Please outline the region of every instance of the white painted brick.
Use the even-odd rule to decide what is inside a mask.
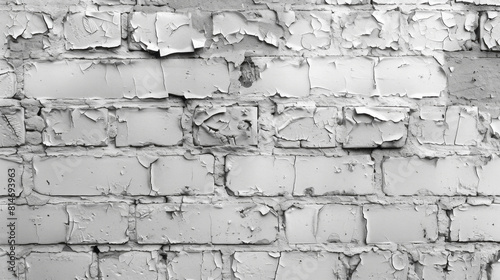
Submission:
[[[26,265],[27,269],[26,276],[26,280],[53,279],[61,280],[66,279],[82,279],[80,280],[92,279],[90,276],[90,268],[92,261],[92,253],[62,252],[58,253],[30,253],[26,258]]]
[[[421,144],[431,144],[444,145],[445,143],[444,136],[447,125],[445,120],[446,116],[446,107],[442,106],[423,106],[419,108],[418,115],[413,113],[413,117],[410,122],[411,126],[414,130],[413,134],[417,137],[417,141]]]
[[[465,145],[475,146],[483,140],[478,130],[478,116],[479,112],[477,107],[455,106],[449,106],[446,111],[445,120],[447,125],[444,134],[445,145],[460,145],[467,146]]]
[[[193,52],[197,49],[204,47],[206,39],[203,32],[193,27],[193,21],[190,14],[163,12],[154,13],[132,12],[129,19],[130,37],[130,45],[133,49],[138,48],[150,51],[159,52],[161,56],[167,56],[174,53],[186,53]]]
[[[257,127],[258,111],[257,107],[247,107],[233,106],[231,107],[197,107],[193,116],[194,138],[195,144],[203,146],[231,145],[240,146],[245,146],[250,145],[255,147],[258,143],[258,136]]]
[[[184,204],[180,205],[168,204],[142,204],[137,206],[137,219],[136,223],[138,242],[144,244],[167,243],[188,243],[201,244],[205,243],[222,244],[244,244],[248,243],[267,244],[273,242],[276,238],[278,223],[276,215],[266,206],[249,203],[239,204],[232,204],[224,203],[219,205],[204,205]]]
[[[160,195],[199,194],[210,194],[214,192],[214,166],[215,160],[213,155],[205,154],[201,155],[188,157],[184,156],[165,156],[160,158],[153,163],[151,169],[151,174],[152,190],[155,194]]]
[[[14,72],[14,68],[6,61],[0,59],[0,97],[11,98],[16,92],[16,84],[17,80]],[[2,55],[2,43],[0,38],[0,58]],[[3,34],[1,28],[0,30],[0,34]],[[0,11],[0,18],[2,14]]]
[[[309,70],[309,77],[311,85],[311,94],[348,94],[369,96],[375,91],[374,72],[374,67],[376,63],[376,59],[369,57],[354,57],[350,58],[340,57],[317,57],[313,58],[308,58]]]
[[[425,253],[419,255],[418,263],[415,264],[415,270],[420,279],[425,279],[446,280],[446,270],[445,268],[448,264],[448,257],[449,253],[446,251],[442,252],[436,251],[438,252]]]
[[[479,181],[477,190],[479,195],[500,195],[500,189],[498,186],[498,172],[500,169],[500,159],[497,155],[492,155],[487,161],[484,165],[480,165],[476,167],[476,171]]]
[[[382,96],[389,96],[393,95],[406,96],[419,99],[425,97],[438,97],[446,90],[447,82],[447,77],[440,64],[432,57],[389,57],[381,58],[375,68],[375,83],[377,86],[377,95]]]
[[[448,268],[447,279],[463,279],[468,280],[479,279],[484,272],[481,270],[482,264],[481,258],[473,253],[465,252],[451,252],[448,258]],[[497,278],[489,278],[493,280]]]
[[[319,156],[314,157],[300,156],[296,157],[295,164],[295,177],[293,194],[299,196],[308,194],[315,195],[350,194],[356,195],[361,194],[370,194],[374,192],[373,181],[374,171],[374,163],[368,155],[354,155],[352,156],[338,158]]]
[[[279,253],[271,252],[235,252],[232,257],[232,263],[231,267],[234,278],[238,280],[274,280],[278,266],[279,257]]]
[[[491,265],[491,279],[500,279],[500,262],[496,262],[492,264]]]
[[[86,11],[87,12],[70,13],[66,16],[64,24],[64,36],[66,40],[66,48],[70,50],[77,49],[85,49],[99,47],[111,48],[120,46],[121,42],[121,26],[120,13],[108,11],[104,12],[100,12]]]
[[[499,6],[500,4],[498,1],[494,0],[458,0],[455,2],[468,3],[466,4],[484,5]]]
[[[8,48],[8,37],[5,35],[9,33],[8,32],[10,20],[10,12],[8,11],[0,11],[0,34],[5,34],[2,36],[0,36],[0,57],[3,57],[6,52]]]
[[[331,38],[332,36],[330,27],[332,18],[330,11],[291,11],[292,16],[290,24],[288,27],[288,33],[285,37],[285,45],[289,48],[296,51],[307,50],[311,50],[328,49],[331,43]]]
[[[477,26],[478,17],[476,12],[421,11],[417,11],[409,16],[409,24],[408,29],[410,49],[421,51],[426,50],[434,50],[455,51],[466,50],[466,43],[476,40],[475,30]]]
[[[48,16],[41,13],[36,13],[21,11],[11,12],[8,17],[11,21],[8,21],[8,32],[4,35],[9,35],[16,39],[20,37],[25,39],[29,39],[38,34],[43,34],[47,32],[52,24],[52,20]]]
[[[207,60],[201,59],[162,59],[161,66],[165,79],[165,83],[168,93],[179,96],[182,96],[188,99],[199,99],[209,97],[215,92],[228,93],[230,81],[228,67],[225,61],[214,59]]]
[[[263,58],[263,57],[251,58],[259,72],[258,79],[252,82],[246,87],[241,88],[240,93],[248,95],[256,95],[271,96],[278,95],[282,97],[304,97],[308,96],[310,92],[309,67],[306,60],[302,59]]]
[[[500,26],[496,27],[500,22],[500,18],[498,12],[492,11],[487,11],[481,14],[480,19],[480,28],[479,30],[480,34],[481,50],[487,50],[500,51],[500,43],[497,41],[500,39],[498,33]]]
[[[181,126],[181,121],[183,110],[180,106],[166,109],[150,108],[143,109],[135,108],[125,108],[117,110],[116,115],[118,123],[117,130],[116,145],[120,147],[127,146],[144,146],[148,145],[169,146],[174,146],[180,144],[183,138],[183,134]]]
[[[374,0],[374,3],[379,4],[393,4],[400,5],[409,4],[407,5],[416,4],[427,4],[432,5],[445,4],[449,2],[448,0]]]
[[[379,205],[367,205],[362,207],[364,216],[367,221],[367,236],[366,243],[371,244],[398,243],[416,243],[435,242],[438,236],[437,213],[437,206],[433,205],[422,205],[418,206],[404,205],[383,206]]]
[[[17,205],[13,211],[15,215],[11,216],[7,205],[0,205],[0,216],[5,222],[0,225],[0,229],[2,233],[6,233],[12,230],[9,226],[10,220],[6,220],[10,217],[18,218],[14,221],[16,230],[15,239],[16,244],[53,244],[66,242],[66,238],[69,218],[64,205],[49,205],[37,206]],[[1,234],[0,244],[8,244],[8,234]]]
[[[421,159],[417,157],[410,157],[408,158],[388,158],[384,160],[382,164],[383,176],[383,188],[385,193],[389,195],[474,195],[477,190],[479,179],[472,158],[462,157],[452,157],[428,159]]]
[[[104,157],[100,158],[88,156],[74,156],[40,157],[36,156],[33,160],[34,176],[34,190],[40,193],[48,195],[77,196],[113,194],[147,195],[151,192],[148,167],[141,164],[138,158],[132,157]]]
[[[96,146],[105,146],[108,142],[107,130],[108,124],[108,113],[107,109],[65,109],[61,110],[55,109],[42,109],[42,115],[45,121],[46,126],[43,132],[43,143],[48,146],[66,146],[73,145]]]
[[[270,244],[276,240],[278,231],[278,219],[277,214],[265,205],[249,203],[242,204],[230,203],[215,205],[211,212],[212,226],[211,230],[212,238],[212,243],[217,244]]]
[[[500,205],[494,204],[487,206],[464,206],[453,209],[453,213],[451,217],[450,236],[451,241],[467,242],[472,241],[500,241],[500,216],[497,214],[500,209]]]
[[[405,253],[397,252],[392,253],[388,251],[382,251],[380,250],[375,252],[371,251],[366,253],[360,254],[360,260],[352,275],[352,280],[368,280],[391,279],[396,279],[400,280],[407,279],[407,275],[409,270],[409,264],[408,257]]]
[[[159,272],[160,265],[159,263],[161,258],[157,251],[151,252],[133,251],[131,252],[125,252],[118,254],[106,255],[103,257],[99,258],[99,269],[103,280],[154,280],[165,279],[163,278],[159,278],[161,274]]]
[[[220,252],[216,251],[206,251],[202,252],[167,252],[167,264],[168,280],[187,280],[191,279],[210,280],[222,280],[222,257]]]
[[[362,12],[356,11],[347,13],[335,12],[333,15],[334,21],[338,23],[342,29],[341,35],[342,39],[342,47],[348,49],[353,48],[358,49],[373,48],[399,50],[399,41],[401,37],[401,28],[400,23],[402,19],[400,11],[384,11]]]
[[[372,148],[376,147],[387,148],[402,147],[406,142],[407,137],[408,115],[409,108],[389,107],[344,107],[345,127],[345,135],[342,140],[344,148]]]
[[[294,157],[286,156],[246,156],[228,155],[226,158],[225,171],[226,169],[226,187],[237,195],[247,196],[260,194],[266,196],[271,196],[294,192],[293,191],[295,177],[294,173]]]
[[[337,111],[337,107],[317,107],[313,105],[298,106],[294,105],[284,107],[278,106],[276,115],[273,120],[276,132],[275,134],[277,146],[299,148],[299,147],[308,148],[330,148],[336,146],[336,137]]]
[[[4,252],[3,250],[0,250],[0,272],[4,280],[17,280],[20,278],[17,276],[19,264],[14,255],[12,258],[8,255],[9,251]],[[13,267],[11,271],[10,266],[15,264],[14,269]]]
[[[441,251],[436,250],[428,253],[427,252],[419,254],[419,259],[415,266],[415,270],[420,279],[446,280],[457,279],[471,280],[475,279],[479,279],[482,272],[481,269],[482,264],[480,258],[473,253],[456,251]],[[493,277],[490,279],[498,279]]]
[[[23,172],[24,168],[21,163],[23,161],[19,158],[0,157],[0,170],[4,170],[0,174],[0,182],[4,182],[0,186],[0,196],[7,196],[11,197],[13,196],[17,196],[21,193],[23,189],[21,183],[21,176]],[[14,189],[14,192],[9,192],[9,189]],[[13,179],[14,181],[9,182],[9,178]],[[14,174],[13,178],[9,174]],[[12,183],[14,185],[8,185]]]
[[[341,261],[339,254],[326,252],[283,252],[280,257],[278,269],[276,273],[276,280],[302,279],[306,280],[325,279],[346,279],[347,275],[346,270]]]
[[[12,147],[21,145],[25,143],[25,137],[24,112],[24,108],[5,107],[1,107],[0,110],[0,147]]]
[[[212,17],[213,21],[213,35],[217,36],[217,40],[222,40],[225,45],[233,45],[241,42],[245,36],[252,36],[265,43],[278,47],[279,43],[279,39],[283,37],[283,30],[280,26],[276,24],[278,20],[276,14],[270,10],[256,10],[252,11],[244,11],[240,12],[232,11],[227,11],[215,13]]]
[[[136,210],[136,227],[138,242],[142,244],[152,244],[157,243],[161,244],[168,243],[191,243],[202,244],[211,242],[211,215],[212,206],[208,205],[200,205],[184,204],[180,205],[168,204],[138,204]]]
[[[31,62],[25,68],[24,89],[26,96],[37,98],[58,99],[91,98],[95,99],[112,98],[132,98],[136,97],[143,98],[164,98],[168,96],[165,86],[165,81],[160,61],[151,59],[142,59],[118,62],[102,62],[95,60],[62,60],[51,62],[47,61]]]
[[[69,217],[69,221],[68,244],[90,244],[99,243],[120,244],[128,241],[128,234],[127,236],[129,207],[126,203],[110,203],[106,204],[72,204],[67,206],[67,210]]]
[[[304,244],[338,242],[349,243],[353,242],[358,243],[364,242],[366,233],[363,215],[361,207],[350,205],[306,205],[301,208],[290,207],[285,213],[285,223],[286,235],[289,243],[306,243]]]

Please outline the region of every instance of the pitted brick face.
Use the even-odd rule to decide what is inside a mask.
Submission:
[[[80,279],[93,280],[188,280],[287,280],[476,279],[487,280],[500,279],[500,189],[498,182],[500,161],[500,1],[494,0],[11,0],[0,0],[0,280]]]

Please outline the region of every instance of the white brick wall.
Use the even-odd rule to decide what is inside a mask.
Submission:
[[[491,0],[210,0],[0,0],[0,280],[77,279],[99,280],[110,279],[288,279],[376,279],[497,279],[499,254],[498,182],[500,135],[500,61],[499,4]]]

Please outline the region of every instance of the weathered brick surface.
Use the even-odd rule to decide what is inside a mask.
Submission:
[[[383,279],[496,279],[499,274],[498,172],[500,168],[500,101],[499,94],[500,6],[497,0],[135,0],[0,0],[0,279],[38,280],[43,279],[174,279],[288,279],[378,280]]]

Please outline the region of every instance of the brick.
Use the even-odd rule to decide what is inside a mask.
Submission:
[[[77,49],[84,49],[100,47],[111,48],[120,46],[121,42],[121,26],[120,13],[107,11],[105,12],[101,12],[85,11],[87,12],[70,13],[67,15],[64,24],[64,36],[66,40],[66,48],[70,50]]]
[[[455,251],[450,252],[446,251],[442,252],[438,252],[422,253],[419,257],[419,261],[416,265],[416,272],[420,279],[434,279],[438,280],[455,279],[478,279],[481,274],[481,263],[480,258],[476,257],[474,253]]]
[[[235,279],[242,280],[274,280],[275,278],[276,271],[278,267],[279,253],[267,252],[235,252],[232,256],[232,262],[231,269]]]
[[[202,252],[167,252],[167,264],[168,280],[187,279],[205,279],[222,280],[222,257],[220,252],[216,251],[206,251]]]
[[[247,95],[256,95],[271,96],[278,95],[282,97],[304,97],[308,96],[310,92],[309,67],[306,60],[302,59],[289,59],[256,57],[258,58],[251,58],[255,65],[256,71],[258,74],[255,79],[248,80],[246,85],[240,89],[240,93]]]
[[[341,35],[342,40],[341,43],[343,48],[348,49],[352,48],[357,49],[375,48],[397,50],[399,49],[399,41],[401,37],[401,28],[400,24],[402,17],[400,11],[376,11],[372,12],[356,12],[344,13],[336,12],[333,14],[334,22],[339,23],[342,30]]]
[[[132,146],[145,146],[149,145],[166,146],[173,146],[182,144],[183,134],[181,126],[181,121],[183,110],[181,107],[173,107],[168,109],[150,108],[141,109],[137,108],[123,108],[116,111],[117,122],[118,120],[116,143],[117,147]]]
[[[450,196],[457,195],[473,195],[477,193],[478,179],[473,158],[466,158],[452,157],[428,159],[421,159],[414,156],[409,158],[389,158],[385,159],[382,165],[383,173],[383,189],[386,194],[391,195],[446,195]]]
[[[429,57],[385,57],[380,59],[374,70],[375,76],[375,82],[377,89],[376,95],[381,96],[388,96],[395,95],[418,99],[426,97],[438,97],[446,91],[447,81],[447,77],[441,66],[435,58]]]
[[[478,184],[477,191],[479,195],[500,195],[500,190],[498,187],[497,181],[498,175],[498,171],[500,167],[500,159],[497,155],[493,155],[487,159],[484,165],[480,165],[476,167],[476,171],[478,179]]]
[[[161,258],[156,251],[152,252],[132,251],[130,252],[122,252],[118,254],[106,255],[99,258],[99,270],[103,280],[139,280],[160,279],[161,272],[159,274],[160,260]]]
[[[448,85],[450,96],[453,100],[457,100],[460,102],[464,102],[468,101],[475,102],[491,103],[500,101],[498,77],[500,77],[498,70],[500,67],[500,59],[494,58],[463,58],[459,59],[449,58],[447,65],[451,70],[449,77],[449,81]]]
[[[293,192],[295,176],[294,175],[294,157],[286,156],[246,156],[228,155],[226,158],[225,168],[226,172],[226,187],[238,196],[247,196],[260,194],[266,196],[271,196],[284,194]]]
[[[330,28],[332,19],[331,12],[327,11],[291,11],[291,22],[287,23],[288,29],[288,34],[285,34],[285,46],[295,51],[327,49],[330,47],[332,34]]]
[[[474,146],[482,141],[482,137],[479,131],[478,124],[478,107],[453,106],[447,107],[445,118],[447,126],[444,133],[445,145],[467,145]]]
[[[127,4],[132,5],[136,4],[136,0],[92,0],[93,3],[99,5],[105,5],[110,6],[123,4],[125,5]]]
[[[7,18],[10,19],[7,24],[8,30],[4,35],[9,35],[16,39],[20,37],[25,39],[29,39],[38,34],[43,34],[49,31],[49,26],[52,26],[53,22],[48,16],[41,13],[36,13],[20,11],[15,12],[11,12]]]
[[[373,184],[374,164],[370,157],[366,155],[355,155],[347,157],[337,158],[321,156],[312,157],[302,156],[296,158],[295,163],[295,177],[293,195],[302,196],[307,194],[316,196],[321,195],[352,194],[350,195],[369,194],[374,192]]]
[[[37,206],[17,205],[14,211],[15,215],[18,219],[15,221],[16,225],[16,229],[15,240],[16,244],[53,244],[66,242],[66,236],[68,228],[68,214],[64,205],[49,205]],[[7,218],[11,216],[7,205],[0,205],[0,215],[6,222],[1,224],[0,229],[4,233],[10,232],[11,229],[8,227]],[[0,241],[1,244],[8,244],[8,235],[2,233]]]
[[[49,279],[91,279],[90,274],[90,268],[92,261],[92,253],[68,252],[62,252],[58,253],[30,253],[26,258],[26,265],[27,269],[26,276],[26,280]],[[53,274],[57,271],[57,275]]]
[[[36,157],[33,159],[34,177],[34,190],[42,194],[50,195],[71,196],[84,196],[112,194],[149,195],[151,191],[148,168],[141,164],[138,158],[132,157],[105,157],[99,158],[88,156],[59,156],[57,157]]]
[[[500,22],[500,18],[497,12],[491,11],[487,11],[481,14],[480,19],[480,30],[479,28],[481,48],[483,50],[500,51],[500,45],[498,42],[499,37],[498,36],[498,27],[497,26]]]
[[[192,14],[188,14],[164,12],[154,13],[132,12],[129,19],[130,37],[130,44],[131,48],[148,50],[149,51],[159,52],[160,56],[167,56],[176,53],[189,53],[205,46],[206,39],[203,30],[199,30],[193,26]]]
[[[107,133],[108,125],[108,113],[107,109],[77,109],[42,109],[42,115],[46,124],[43,134],[43,143],[47,146],[67,146],[72,145],[95,146],[104,146],[108,144],[108,137]]]
[[[388,251],[379,250],[375,252],[371,251],[359,255],[360,260],[353,273],[351,279],[354,280],[366,280],[389,279],[407,279],[410,264],[409,263],[408,257],[405,253],[397,252],[392,253]]]
[[[401,147],[406,143],[407,135],[407,128],[409,119],[408,114],[409,108],[387,107],[344,107],[344,116],[345,120],[344,135],[341,140],[344,148],[375,148],[373,147],[390,148]]]
[[[277,218],[267,206],[249,203],[235,204],[224,203],[219,205],[184,204],[180,205],[170,204],[142,204],[137,206],[137,219],[136,223],[138,242],[144,244],[168,243],[173,244],[181,243],[198,244],[208,243],[219,244],[269,244],[276,239],[278,223]]]
[[[0,147],[13,147],[21,145],[25,143],[25,137],[24,112],[24,108],[6,107],[2,107],[0,110]]]
[[[19,266],[19,264],[16,260],[14,255],[12,258],[8,255],[9,251],[6,251],[0,250],[0,273],[1,273],[4,280],[18,280],[18,276],[19,274],[18,270]],[[11,265],[14,265],[14,268],[11,269]]]
[[[173,244],[178,243],[198,243],[196,244],[210,243],[211,239],[211,222],[210,217],[212,206],[208,205],[200,205],[184,204],[180,205],[170,204],[138,204],[136,210],[136,228],[138,241],[140,244],[169,243]]]
[[[253,11],[244,11],[240,12],[232,11],[227,11],[215,13],[212,17],[213,29],[213,35],[217,36],[217,38],[223,41],[225,45],[232,45],[241,42],[245,36],[252,36],[256,38],[260,41],[278,47],[279,42],[278,40],[283,37],[283,29],[277,24],[278,20],[276,13],[270,10],[257,10]]]
[[[8,34],[10,20],[10,16],[9,11],[0,11],[0,34]],[[6,52],[8,48],[8,43],[9,41],[7,36],[0,36],[0,57],[3,57]]]
[[[275,279],[279,280],[292,279],[305,279],[309,280],[318,279],[347,279],[347,272],[340,259],[340,255],[335,253],[323,252],[283,252],[280,257]]]
[[[347,94],[369,96],[375,91],[374,73],[374,68],[376,63],[376,59],[369,57],[354,57],[350,58],[344,57],[315,57],[306,59],[309,65],[309,76],[312,94],[323,94],[327,95],[334,94]]]
[[[69,221],[68,244],[92,244],[96,243],[117,244],[121,244],[128,241],[128,218],[129,208],[126,203],[110,203],[106,204],[94,204],[90,205],[86,204],[68,205],[67,210],[69,217]]]
[[[435,242],[438,236],[437,213],[438,208],[434,205],[422,205],[418,206],[406,205],[383,206],[379,205],[367,205],[363,207],[363,214],[367,222],[367,236],[366,243],[371,244],[398,243],[416,243]]]
[[[5,171],[0,174],[0,182],[4,182],[0,187],[0,196],[18,196],[22,192],[21,181],[21,176],[23,172],[22,159],[18,158],[0,157],[0,168]],[[9,189],[14,190],[14,192],[10,191],[9,193]],[[13,178],[9,181],[9,178]],[[8,184],[14,184],[9,186]]]
[[[214,166],[215,160],[213,155],[205,154],[201,155],[188,157],[182,156],[165,156],[160,158],[153,163],[151,168],[152,186],[152,190],[156,195],[162,195],[210,194],[214,192],[215,183],[214,182]]]
[[[196,145],[207,146],[227,145],[242,146],[256,146],[258,143],[258,134],[257,127],[258,111],[257,107],[248,107],[233,106],[229,107],[197,107],[194,114],[193,119],[194,141]]]
[[[14,72],[14,68],[6,61],[2,60],[0,60],[0,97],[9,98],[11,98],[16,92],[16,83],[17,81],[16,76]],[[1,40],[0,42],[0,57],[2,53],[2,49]],[[2,15],[0,12],[0,16]],[[0,32],[1,34],[1,29]]]
[[[449,2],[448,0],[375,0],[374,3],[379,4],[394,4],[398,5],[407,4],[411,5],[412,4],[427,4],[432,5],[445,4]]]
[[[165,78],[166,90],[171,94],[184,97],[188,99],[199,99],[209,97],[215,92],[227,93],[229,90],[230,80],[228,67],[226,62],[221,60],[213,59],[203,60],[205,59],[162,59],[161,66]]]
[[[330,204],[328,205],[306,205],[301,208],[292,207],[285,211],[285,223],[286,235],[289,243],[298,243],[307,244],[336,242],[351,243],[351,242],[358,243],[364,242],[366,232],[361,207],[350,205],[336,205]]]
[[[464,3],[468,4],[483,5],[499,6],[500,4],[500,3],[495,0],[456,0],[456,2]]]
[[[447,108],[443,106],[421,106],[418,112],[412,115],[413,118],[410,120],[410,124],[413,129],[413,133],[416,137],[418,142],[421,144],[430,144],[445,145],[445,130],[447,129],[446,116]],[[457,130],[455,126],[455,133]]]
[[[292,105],[283,107],[278,106],[277,111],[274,116],[275,134],[275,141],[276,145],[281,147],[306,148],[327,148],[336,147],[337,107],[317,107],[313,105],[308,105],[302,106]]]
[[[244,10],[254,6],[253,0],[243,0],[236,2],[228,2],[224,0],[215,0],[208,2],[204,0],[138,0],[138,4],[143,5],[147,5],[162,6],[167,5],[171,8],[176,10],[180,9],[191,8],[195,8],[204,10],[217,11],[229,9],[242,9]]]
[[[165,81],[160,61],[151,59],[142,59],[118,62],[108,62],[93,60],[63,60],[51,62],[47,61],[32,62],[25,67],[24,91],[27,96],[35,98],[58,99],[91,98],[96,99],[113,98],[132,98],[136,97],[143,98],[164,98],[168,96],[165,85]]]
[[[495,214],[500,209],[499,205],[494,204],[487,206],[464,206],[453,209],[453,213],[451,217],[450,236],[451,241],[465,242],[476,241],[494,241],[496,242],[500,240],[500,233],[499,229],[500,223],[500,217]]]
[[[477,27],[478,16],[476,12],[421,11],[417,11],[409,16],[409,25],[408,29],[409,37],[409,45],[411,49],[419,51],[428,50],[459,51],[468,49],[467,44],[476,39],[475,30]]]
[[[499,279],[500,277],[500,262],[496,262],[492,264],[491,265],[491,279]]]

